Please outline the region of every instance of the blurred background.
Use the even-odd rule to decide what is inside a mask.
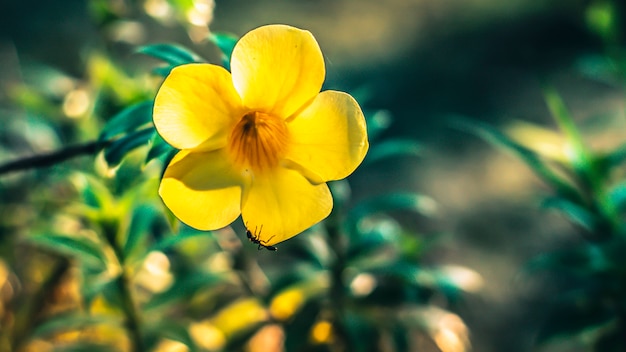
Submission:
[[[205,39],[210,31],[227,32],[239,36],[262,24],[283,23],[307,29],[315,35],[325,56],[327,72],[325,87],[351,92],[370,115],[390,120],[389,126],[377,138],[417,141],[419,148],[418,156],[402,156],[362,166],[350,179],[352,203],[393,192],[415,192],[431,198],[439,205],[436,217],[399,213],[393,218],[409,231],[437,242],[419,260],[423,264],[471,269],[470,279],[478,288],[465,290],[454,304],[435,296],[431,302],[455,313],[467,328],[469,341],[474,351],[594,351],[586,338],[562,339],[547,345],[537,345],[537,338],[549,319],[561,286],[549,277],[526,273],[524,266],[539,255],[578,245],[586,239],[579,226],[558,211],[541,206],[543,199],[553,191],[523,162],[455,124],[458,117],[488,123],[533,150],[565,143],[546,103],[544,85],[554,87],[564,101],[586,144],[596,150],[611,151],[626,141],[624,111],[624,75],[607,76],[602,62],[623,50],[625,5],[621,1],[563,0],[542,1],[448,0],[309,0],[205,1],[192,12],[178,12],[186,1],[145,0],[39,1],[5,1],[0,8],[0,164],[18,157],[58,149],[65,145],[96,139],[104,122],[123,106],[153,97],[160,78],[148,75],[158,61],[136,53],[137,47],[157,43],[178,43],[214,63],[221,62],[219,49]],[[17,239],[34,229],[32,224],[55,218],[55,211],[76,193],[65,186],[50,187],[75,168],[93,164],[90,158],[80,158],[52,169],[0,175],[0,212],[4,279],[20,285],[28,293],[27,267],[30,261],[16,259],[23,250]],[[468,350],[436,343],[414,343],[406,350],[457,352]],[[4,292],[5,306],[16,297]],[[394,350],[382,344],[372,350]],[[0,330],[10,325],[6,317]],[[100,82],[95,94],[93,80]]]

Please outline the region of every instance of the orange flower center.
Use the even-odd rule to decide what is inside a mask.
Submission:
[[[250,168],[254,170],[266,170],[277,166],[280,160],[285,154],[287,148],[289,136],[286,124],[281,118],[260,112],[253,111],[246,114],[238,121],[231,133],[228,146],[230,154],[237,165],[246,168]]]

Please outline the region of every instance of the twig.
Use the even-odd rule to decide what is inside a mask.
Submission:
[[[83,155],[93,155],[112,142],[108,140],[106,141],[91,141],[86,143],[69,146],[59,150],[48,153],[17,159],[0,165],[0,175],[12,172],[22,171],[27,169],[48,167],[72,158]]]

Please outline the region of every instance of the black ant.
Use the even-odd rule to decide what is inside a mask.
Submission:
[[[257,244],[258,244],[258,250],[261,250],[261,248],[264,248],[271,251],[276,251],[278,247],[267,245],[266,243],[270,241],[274,236],[271,237],[267,240],[260,240],[257,236],[256,228],[254,234],[248,229],[246,227],[246,234],[248,238],[252,243]],[[261,227],[258,233],[260,234],[263,226],[261,224]]]

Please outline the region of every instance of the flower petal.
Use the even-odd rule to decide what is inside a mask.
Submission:
[[[236,45],[233,51],[231,61],[231,69],[234,85],[242,98],[244,105],[248,108],[286,118],[301,108],[318,94],[324,81],[325,71],[323,57],[318,44],[310,32],[285,25],[268,25],[253,30],[244,35]]]
[[[241,101],[232,84],[232,79],[228,71],[221,67],[210,64],[189,64],[175,67],[162,84],[155,98],[153,117],[155,126],[160,135],[170,144],[179,149],[190,149],[200,147],[204,150],[213,150],[225,145],[228,134],[236,119],[243,115]]]
[[[290,238],[298,234],[327,217],[332,209],[332,197],[326,184],[313,185],[297,171],[283,168],[276,168],[273,172],[259,175],[255,175],[247,192],[242,209],[242,216],[247,228],[254,233],[263,245],[272,245]]]
[[[354,171],[363,160],[368,149],[367,131],[364,116],[357,102],[349,94],[335,91],[326,91],[319,94],[310,105],[287,124],[290,133],[291,143],[286,158],[320,177],[313,182],[324,182],[344,178]]]
[[[241,175],[234,171],[228,162],[223,150],[218,151],[193,153],[186,151],[179,152],[172,160],[166,170],[160,186],[159,193],[167,207],[183,222],[190,226],[200,230],[213,230],[229,225],[239,216],[240,210],[243,179]]]

